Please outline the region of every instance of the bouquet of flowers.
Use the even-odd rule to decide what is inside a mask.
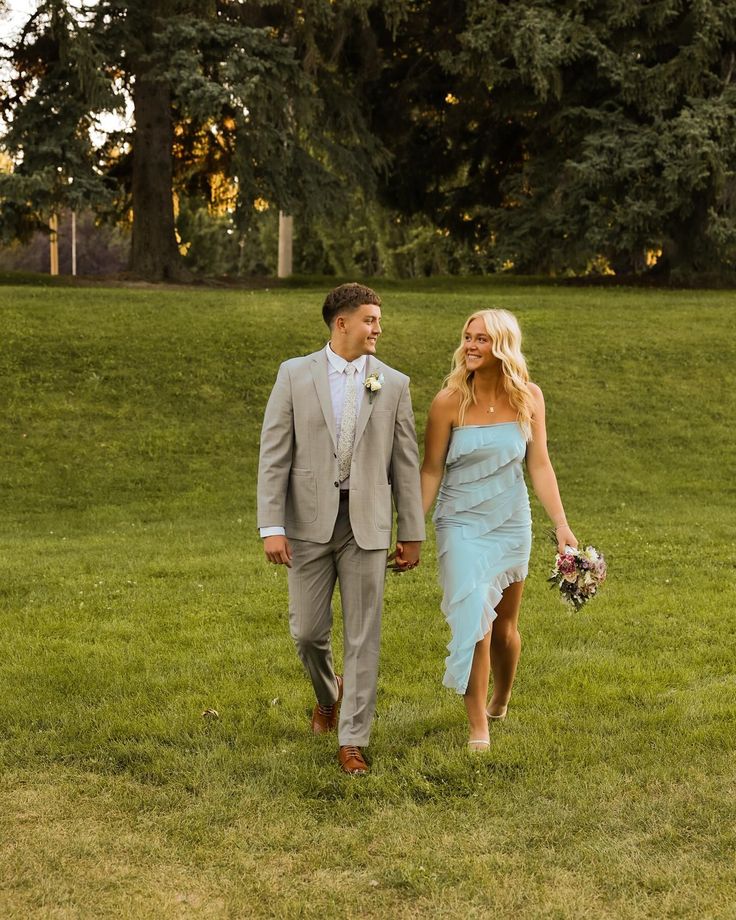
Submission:
[[[557,553],[553,570],[548,580],[553,588],[557,586],[563,601],[570,604],[576,610],[580,610],[597,592],[600,585],[606,580],[607,566],[604,556],[593,546],[588,546],[584,549],[575,549],[566,545],[564,553]]]

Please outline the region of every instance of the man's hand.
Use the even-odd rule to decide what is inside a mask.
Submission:
[[[393,570],[397,572],[403,572],[414,568],[419,564],[420,558],[421,541],[397,541],[395,551],[388,557],[389,561],[393,560]]]
[[[272,535],[264,538],[263,542],[265,555],[269,562],[276,564],[283,564],[291,568],[292,552],[288,540],[285,535]]]

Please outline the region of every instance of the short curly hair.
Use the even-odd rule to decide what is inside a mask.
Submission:
[[[343,284],[330,291],[325,300],[322,309],[323,319],[331,330],[335,318],[340,314],[357,309],[360,306],[366,304],[381,305],[381,300],[378,294],[368,287],[357,283],[353,282]]]

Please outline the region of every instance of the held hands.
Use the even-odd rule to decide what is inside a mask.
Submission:
[[[421,541],[397,541],[395,550],[388,557],[388,563],[394,562],[388,566],[391,570],[398,574],[412,569],[419,565],[420,557]]]
[[[292,553],[288,540],[285,535],[272,535],[264,538],[263,543],[265,555],[269,562],[276,564],[283,564],[291,568]]]
[[[557,549],[560,554],[564,554],[566,545],[574,548],[578,548],[578,541],[573,532],[568,525],[565,523],[558,525],[555,529],[555,535],[557,542]]]

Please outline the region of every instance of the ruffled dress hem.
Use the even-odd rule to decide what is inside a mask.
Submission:
[[[517,566],[499,574],[488,586],[486,597],[475,633],[465,637],[462,645],[456,645],[453,639],[447,647],[450,652],[445,661],[446,669],[442,684],[449,689],[454,689],[460,696],[465,694],[469,680],[474,652],[476,644],[484,638],[492,628],[493,623],[497,617],[496,609],[507,587],[514,583],[524,581],[528,574],[528,566]]]

